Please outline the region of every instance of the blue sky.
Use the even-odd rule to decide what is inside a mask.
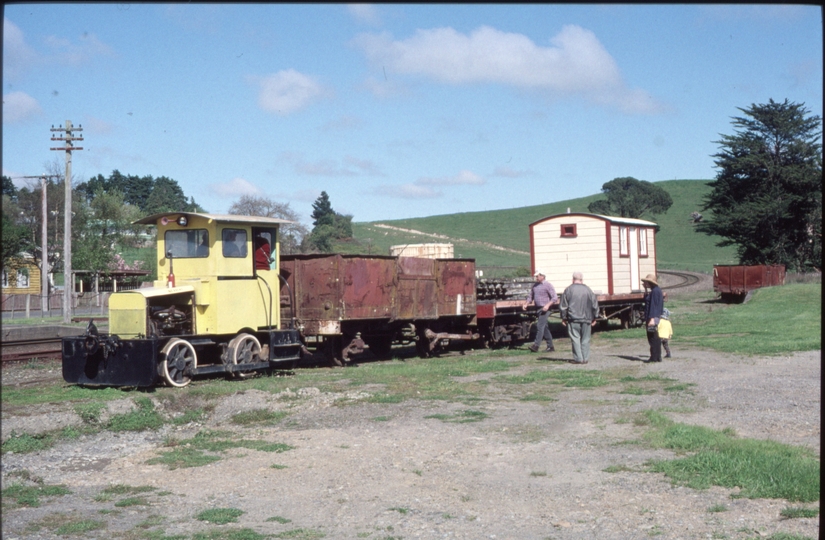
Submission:
[[[732,134],[731,118],[743,108],[770,100],[804,102],[812,114],[822,116],[823,62],[822,10],[815,5],[611,5],[199,4],[6,4],[4,13],[2,173],[12,177],[42,174],[55,162],[62,168],[64,153],[52,151],[50,126],[82,125],[83,149],[72,153],[74,182],[112,173],[171,177],[207,211],[224,214],[239,196],[249,193],[288,203],[310,227],[311,203],[326,190],[335,210],[361,222],[520,207],[591,195],[615,177],[631,176],[641,180],[712,179],[720,134]]]

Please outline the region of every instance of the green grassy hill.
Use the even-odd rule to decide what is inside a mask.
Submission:
[[[463,213],[399,220],[353,223],[354,241],[336,245],[336,251],[347,253],[389,254],[389,246],[432,242],[441,243],[453,243],[456,256],[475,258],[478,266],[529,267],[529,224],[545,217],[566,212],[587,212],[587,205],[604,195],[598,194],[581,198],[513,209]],[[731,247],[719,248],[715,244],[720,239],[696,232],[690,216],[692,211],[701,211],[702,199],[709,190],[706,180],[675,180],[656,183],[670,194],[674,202],[668,212],[654,219],[662,228],[656,237],[659,268],[709,272],[714,264],[736,264],[735,250]]]

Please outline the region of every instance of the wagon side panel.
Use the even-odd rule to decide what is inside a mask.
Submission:
[[[394,259],[366,257],[342,258],[341,274],[342,290],[342,316],[346,319],[378,319],[392,318],[395,293],[395,263]]]
[[[475,261],[471,260],[449,259],[437,259],[436,263],[438,280],[438,316],[450,315],[455,316],[474,314],[476,310],[476,298]]]
[[[406,320],[427,319],[438,318],[438,306],[436,298],[437,287],[435,272],[435,260],[431,259],[408,257],[399,257],[397,261],[398,269],[397,292],[397,301],[398,305],[397,318]]]
[[[338,322],[342,316],[342,285],[339,277],[340,255],[330,255],[321,257],[295,257],[282,260],[282,275],[286,276],[294,299],[294,309],[285,311],[300,320],[305,326],[308,334],[337,333]],[[282,292],[285,296],[289,293],[282,288]]]

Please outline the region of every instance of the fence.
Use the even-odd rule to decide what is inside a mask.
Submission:
[[[61,315],[63,306],[63,293],[59,291],[48,295],[45,312],[41,308],[41,295],[31,294],[2,294],[2,313],[4,319],[39,317],[43,318]],[[106,316],[108,312],[108,300],[111,293],[107,292],[97,293],[73,293],[72,302],[72,312],[77,315],[95,315]]]

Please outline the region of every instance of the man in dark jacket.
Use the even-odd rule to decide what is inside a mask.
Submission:
[[[663,293],[657,282],[657,277],[653,274],[649,274],[641,281],[646,290],[644,301],[645,305],[644,317],[647,331],[647,337],[650,347],[650,358],[644,362],[662,362],[662,350],[661,339],[658,332],[658,325],[664,309],[664,302]]]
[[[587,364],[589,357],[589,349],[591,333],[591,327],[595,326],[599,312],[598,300],[592,290],[587,286],[583,284],[583,276],[581,272],[574,272],[571,285],[567,287],[561,297],[559,309],[563,325],[567,327],[572,346],[572,350],[574,358],[573,363],[578,364]]]

